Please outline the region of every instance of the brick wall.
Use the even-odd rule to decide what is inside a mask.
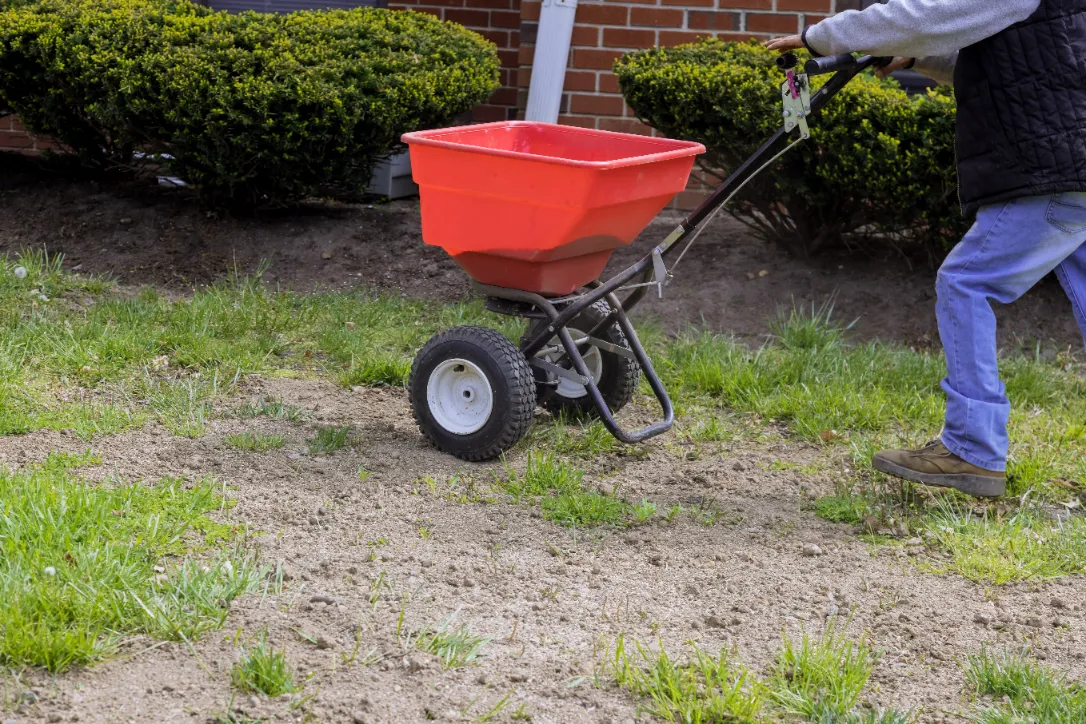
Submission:
[[[776,35],[797,33],[807,24],[814,23],[834,11],[835,0],[628,0],[593,2],[582,1],[578,6],[562,107],[561,123],[615,131],[647,132],[624,104],[611,68],[614,60],[629,51],[647,47],[677,45],[705,37],[718,37],[726,40],[767,39]],[[539,0],[521,0],[520,64],[516,83],[520,89],[518,108],[525,108],[540,5]]]

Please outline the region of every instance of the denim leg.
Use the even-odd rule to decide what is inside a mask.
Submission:
[[[1056,269],[1056,274],[1072,304],[1073,310],[1080,329],[1086,339],[1086,243],[1084,243],[1063,262]]]
[[[1067,193],[1024,198],[982,208],[973,227],[945,260],[937,275],[937,314],[939,329],[947,360],[948,374],[941,385],[948,396],[946,423],[941,438],[946,447],[966,461],[990,471],[1005,471],[1008,447],[1007,424],[1011,407],[998,371],[995,316],[990,302],[1012,303],[1081,248],[1086,240],[1086,193]],[[1073,287],[1086,301],[1086,263],[1063,271],[1076,277]]]

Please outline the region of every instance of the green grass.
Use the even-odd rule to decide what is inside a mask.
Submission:
[[[853,642],[831,624],[819,639],[813,640],[806,633],[798,643],[785,638],[770,680],[771,696],[779,707],[789,714],[811,721],[831,720],[836,721],[847,720],[855,708],[871,674],[875,660],[865,641]]]
[[[622,635],[616,642],[613,654],[607,664],[608,672],[619,687],[644,700],[643,709],[658,718],[670,722],[694,723],[730,722],[745,724],[763,721],[764,687],[740,664],[731,659],[725,649],[716,657],[712,657],[695,646],[689,662],[676,662],[663,650],[655,651]]]
[[[306,416],[305,410],[293,405],[287,405],[283,401],[274,399],[267,399],[261,396],[244,404],[237,412],[238,416],[243,419],[252,419],[258,417],[266,417],[284,420],[294,423],[299,423],[305,420]]]
[[[244,692],[260,693],[270,697],[275,697],[285,693],[292,693],[298,690],[294,682],[291,667],[284,652],[274,650],[268,646],[265,635],[253,646],[240,649],[238,660],[231,669],[231,679],[233,686]]]
[[[605,495],[585,488],[583,482],[584,473],[556,455],[543,452],[530,452],[522,475],[509,466],[504,480],[499,481],[499,486],[517,502],[539,500],[544,518],[571,527],[602,525],[626,525],[631,519],[636,522],[645,522],[646,502],[638,506],[633,506],[612,494]]]
[[[756,676],[724,648],[715,658],[693,644],[690,658],[684,661],[675,660],[661,647],[654,649],[620,635],[597,674],[638,698],[640,708],[665,721],[687,724],[721,722],[748,724],[775,722],[813,722],[819,724],[909,724],[912,714],[896,710],[864,710],[859,705],[877,658],[863,641],[854,643],[831,626],[818,640],[805,636],[797,643],[785,637],[772,672],[766,680]]]
[[[350,427],[319,427],[314,436],[307,441],[310,452],[315,454],[324,453],[331,453],[347,447],[350,443],[350,436],[352,431]]]
[[[952,556],[950,563],[929,565],[936,571],[953,571],[971,580],[999,585],[1023,581],[1039,581],[1086,573],[1086,518],[1075,516],[1053,521],[1043,510],[1029,506],[1023,507],[1003,517],[991,512],[979,513],[946,503],[937,509],[926,518],[927,529],[937,544]]]
[[[406,637],[404,642],[407,647],[413,647],[439,657],[444,668],[458,668],[466,666],[474,662],[491,639],[473,634],[466,624],[454,626],[454,617],[444,620]]]
[[[839,434],[828,444],[846,446],[860,469],[870,469],[870,455],[882,447],[922,444],[936,435],[943,424],[944,398],[938,383],[946,375],[942,354],[921,352],[883,343],[845,344],[842,330],[833,325],[826,310],[792,311],[777,323],[773,340],[755,350],[728,338],[695,332],[656,346],[657,368],[675,395],[685,406],[717,404],[761,420],[785,423],[792,435],[824,445],[823,433],[833,430]],[[1002,369],[1013,405],[1010,428],[1013,444],[1009,469],[1012,496],[1034,488],[1036,493],[1066,498],[1066,491],[1053,486],[1060,479],[1086,483],[1086,425],[1086,378],[1041,360],[1013,357],[1002,360]]]
[[[1078,724],[1086,720],[1086,688],[1081,683],[1068,681],[1064,675],[1042,666],[1021,655],[1004,652],[997,655],[983,649],[979,654],[969,656],[965,669],[968,681],[978,694],[995,700],[991,704],[977,704],[970,718],[978,724],[1025,724],[1032,721],[1041,724]]]
[[[225,504],[213,480],[187,485],[180,479],[164,479],[153,485],[117,483],[97,485],[76,476],[72,468],[87,459],[59,455],[13,472],[0,468],[0,601],[0,662],[12,666],[33,665],[56,671],[108,657],[125,635],[144,634],[171,640],[190,640],[222,624],[228,611],[222,604],[253,588],[259,575],[250,557],[233,547],[241,533],[208,517],[209,512],[221,510]],[[225,546],[227,554],[212,553],[210,549]]]
[[[283,447],[286,441],[284,437],[277,435],[268,435],[257,433],[245,432],[226,436],[225,441],[227,445],[238,450],[249,452],[265,452]]]
[[[848,494],[836,494],[823,497],[814,502],[814,512],[818,517],[831,522],[858,524],[862,521],[867,502],[860,496]]]

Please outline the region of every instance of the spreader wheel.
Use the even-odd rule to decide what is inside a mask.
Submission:
[[[605,402],[614,415],[634,397],[640,380],[640,367],[635,360],[592,346],[582,347],[582,357]],[[537,395],[541,406],[555,413],[563,411],[578,415],[593,414],[597,411],[585,386],[564,378],[556,378],[546,371],[536,369]],[[601,300],[584,311],[567,327],[575,344],[584,339],[592,329],[610,313],[610,305]],[[558,337],[554,336],[537,356],[554,364],[569,368],[570,364]],[[616,322],[595,334],[597,338],[628,349],[627,339]],[[531,326],[522,339],[522,345],[549,323],[541,319]]]
[[[495,458],[518,442],[527,431],[532,419],[536,402],[535,380],[526,359],[516,346],[495,330],[474,326],[461,326],[435,335],[416,355],[409,378],[409,392],[413,414],[422,433],[436,448],[467,461],[480,461]]]

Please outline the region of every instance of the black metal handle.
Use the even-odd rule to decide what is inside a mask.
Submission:
[[[841,55],[813,58],[809,59],[804,66],[805,73],[810,76],[832,73],[844,70],[855,70],[858,61],[850,54],[846,53]]]

